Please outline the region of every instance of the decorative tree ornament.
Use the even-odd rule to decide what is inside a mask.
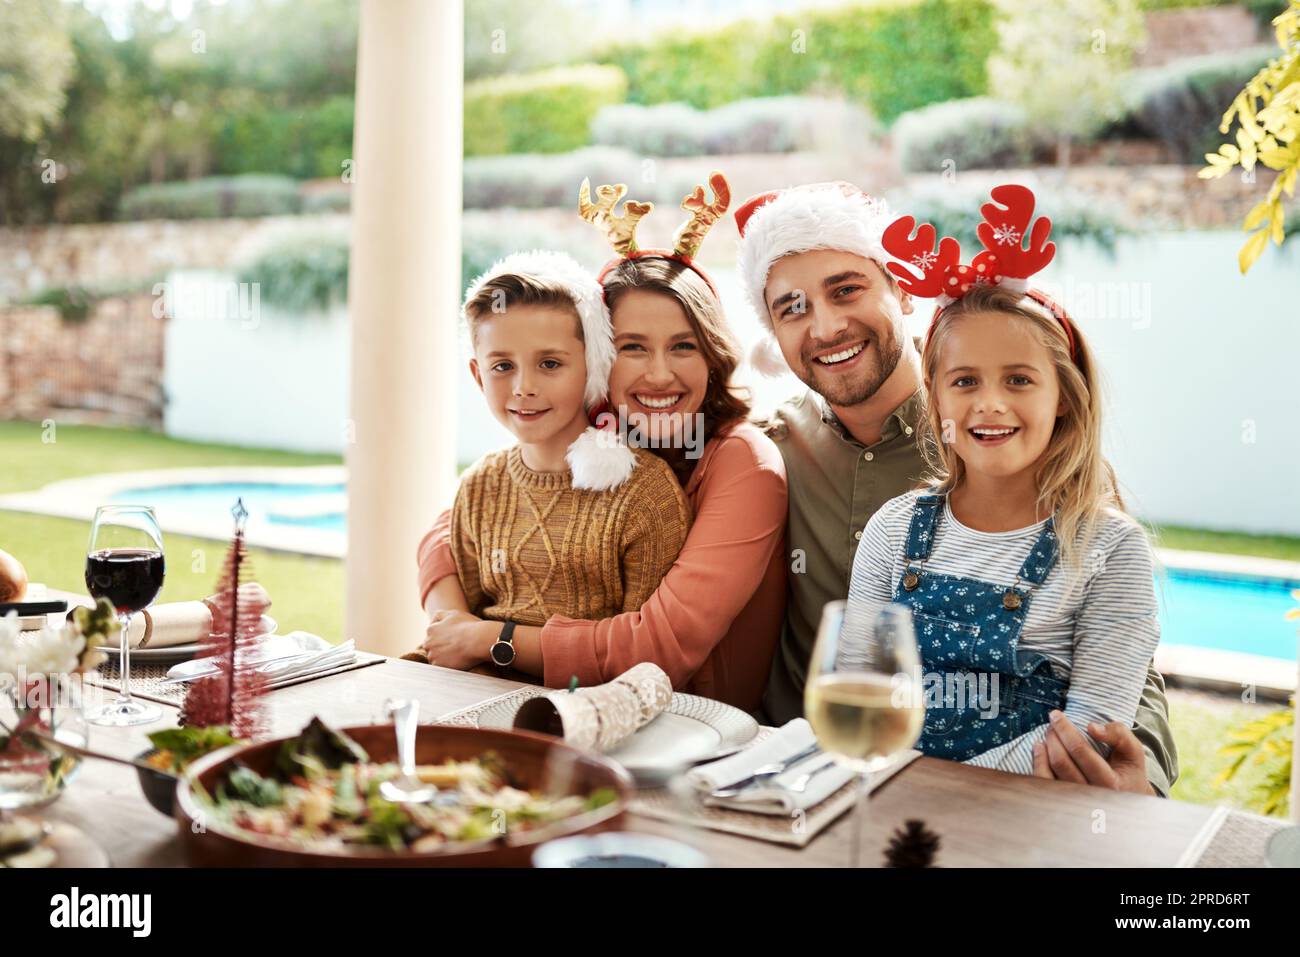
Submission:
[[[240,497],[232,510],[235,523],[234,535],[223,564],[223,573],[212,603],[213,624],[200,657],[210,658],[217,669],[217,674],[191,682],[186,696],[181,723],[187,726],[204,727],[218,725],[228,727],[232,736],[239,739],[254,738],[265,730],[260,700],[266,691],[265,678],[250,659],[254,656],[265,601],[254,597],[254,591],[240,589],[251,569],[244,539],[244,529],[248,514]]]

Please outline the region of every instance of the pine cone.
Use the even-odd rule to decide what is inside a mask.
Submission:
[[[905,827],[894,832],[885,852],[886,866],[898,868],[921,868],[934,866],[934,860],[941,843],[939,836],[926,828],[923,821],[914,819],[905,821]]]

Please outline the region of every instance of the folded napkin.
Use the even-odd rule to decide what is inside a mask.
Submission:
[[[250,661],[273,683],[284,681],[354,663],[357,659],[354,644],[350,639],[334,647],[319,636],[303,631],[295,631],[284,635],[270,636],[259,643]],[[217,669],[209,658],[203,657],[180,663],[168,670],[167,677],[172,679],[189,680],[216,673]]]
[[[762,766],[788,760],[817,742],[815,735],[807,719],[795,718],[759,743],[736,754],[693,768],[686,776],[687,782],[700,794],[705,805],[731,808],[759,813],[788,815],[798,810],[806,810],[820,803],[855,777],[854,772],[844,766],[828,767],[834,761],[829,755],[822,753],[812,756],[763,783],[749,787],[736,796],[728,798],[712,798],[709,793],[746,779]],[[805,773],[820,772],[811,778],[803,792],[791,791],[787,788]]]
[[[517,712],[514,722],[515,729],[537,731],[562,737],[565,742],[581,749],[610,750],[655,718],[668,707],[672,699],[671,681],[662,669],[650,662],[642,662],[609,683],[573,691],[555,691],[526,701]]]
[[[200,642],[208,637],[212,623],[212,611],[201,601],[165,603],[158,605],[132,616],[128,636],[129,645],[133,648],[150,647],[163,647]]]

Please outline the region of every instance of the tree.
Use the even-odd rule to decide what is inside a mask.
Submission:
[[[1236,142],[1221,145],[1217,153],[1205,154],[1209,165],[1200,171],[1199,177],[1208,179],[1220,177],[1237,166],[1252,178],[1257,164],[1278,172],[1264,199],[1250,211],[1243,224],[1244,231],[1253,232],[1238,253],[1239,268],[1244,275],[1257,260],[1271,239],[1278,246],[1285,237],[1285,215],[1282,196],[1293,197],[1300,168],[1300,0],[1290,0],[1289,8],[1273,20],[1276,38],[1282,52],[1249,81],[1225,112],[1220,129],[1225,135],[1237,123]]]
[[[1058,162],[1068,166],[1071,141],[1089,137],[1123,112],[1123,85],[1135,50],[1145,38],[1144,22],[1136,0],[1061,0],[1051,3],[1028,3],[1023,0],[995,0],[1001,46],[988,63],[991,93],[998,98],[1022,105],[1030,121],[1055,135],[1058,141]]]
[[[66,10],[61,0],[19,0],[0,4],[0,135],[28,142],[35,142],[46,129],[57,121],[64,103],[64,92],[73,75],[75,59],[66,28]]]

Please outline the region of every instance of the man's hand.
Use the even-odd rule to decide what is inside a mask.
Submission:
[[[501,627],[499,622],[485,621],[467,612],[455,610],[441,610],[434,613],[427,628],[426,641],[420,646],[430,664],[465,671],[490,659],[490,647],[495,643]]]
[[[1109,759],[1101,757],[1082,733],[1059,711],[1051,711],[1051,722],[1043,742],[1034,746],[1034,775],[1151,796],[1156,795],[1146,775],[1146,759],[1144,749],[1130,728],[1119,722],[1110,722],[1104,725],[1089,724],[1088,733],[1098,741],[1111,747]]]

